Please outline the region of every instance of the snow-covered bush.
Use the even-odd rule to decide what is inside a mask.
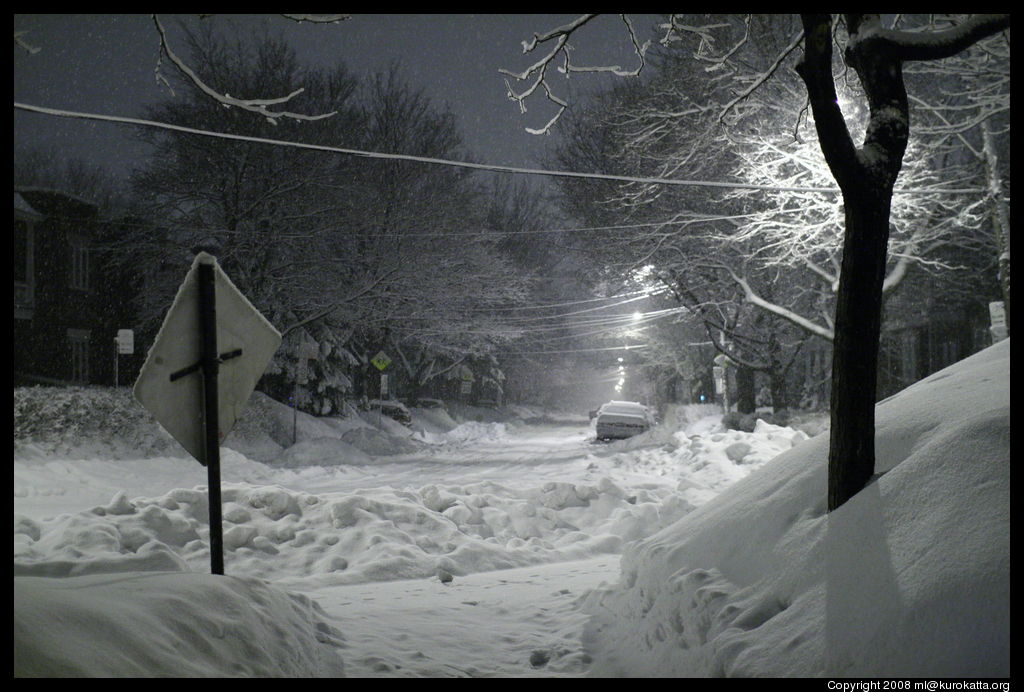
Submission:
[[[14,438],[15,450],[21,445],[34,444],[53,451],[72,446],[80,446],[83,440],[101,443],[112,440],[140,455],[159,455],[181,449],[170,436],[159,427],[152,415],[133,398],[129,388],[89,387],[53,387],[35,386],[14,388]]]

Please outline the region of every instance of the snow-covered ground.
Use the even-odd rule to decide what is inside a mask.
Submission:
[[[326,420],[299,415],[258,396],[222,451],[225,576],[210,576],[205,470],[149,423],[112,405],[93,428],[66,423],[97,414],[46,399],[15,402],[14,506],[14,674],[94,676],[660,676],[1009,675],[1009,344],[1007,340],[878,405],[878,479],[836,513],[824,513],[827,437],[761,423],[753,433],[722,430],[715,412],[701,407],[675,409],[662,426],[640,437],[609,444],[595,444],[586,418],[459,411],[455,420],[441,409],[417,409],[412,430],[370,413]]]

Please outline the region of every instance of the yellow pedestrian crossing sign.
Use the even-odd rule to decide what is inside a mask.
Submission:
[[[382,351],[380,351],[371,359],[371,363],[380,370],[382,371],[388,367],[392,361],[389,356]]]

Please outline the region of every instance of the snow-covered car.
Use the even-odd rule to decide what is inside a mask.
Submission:
[[[371,412],[378,412],[408,427],[412,425],[412,418],[411,413],[407,407],[399,401],[395,400],[369,400],[361,407],[364,411]]]
[[[647,431],[655,425],[655,418],[649,408],[637,402],[613,400],[603,405],[598,409],[595,421],[596,438],[600,440],[628,438]]]
[[[446,406],[443,400],[431,398],[419,398],[414,401],[416,402],[411,402],[415,407],[427,409],[445,409]]]

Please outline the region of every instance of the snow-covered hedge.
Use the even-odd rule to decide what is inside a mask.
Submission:
[[[90,387],[26,387],[14,389],[14,444],[16,452],[32,449],[41,454],[60,454],[71,449],[88,449],[116,458],[140,458],[158,456],[186,456],[187,452],[160,426],[149,412],[135,400],[129,388]],[[313,437],[340,437],[342,432],[302,412],[295,415],[290,408],[259,392],[254,392],[242,416],[224,442],[224,446],[237,450],[256,460],[269,462],[277,458],[285,447],[292,445],[295,433],[301,439]]]
[[[38,386],[14,388],[14,448],[27,444],[39,445],[52,452],[73,446],[80,447],[83,440],[98,442],[118,440],[119,445],[132,448],[139,456],[171,454],[182,449],[156,422],[152,415],[135,400],[129,388],[89,387],[53,387]]]

